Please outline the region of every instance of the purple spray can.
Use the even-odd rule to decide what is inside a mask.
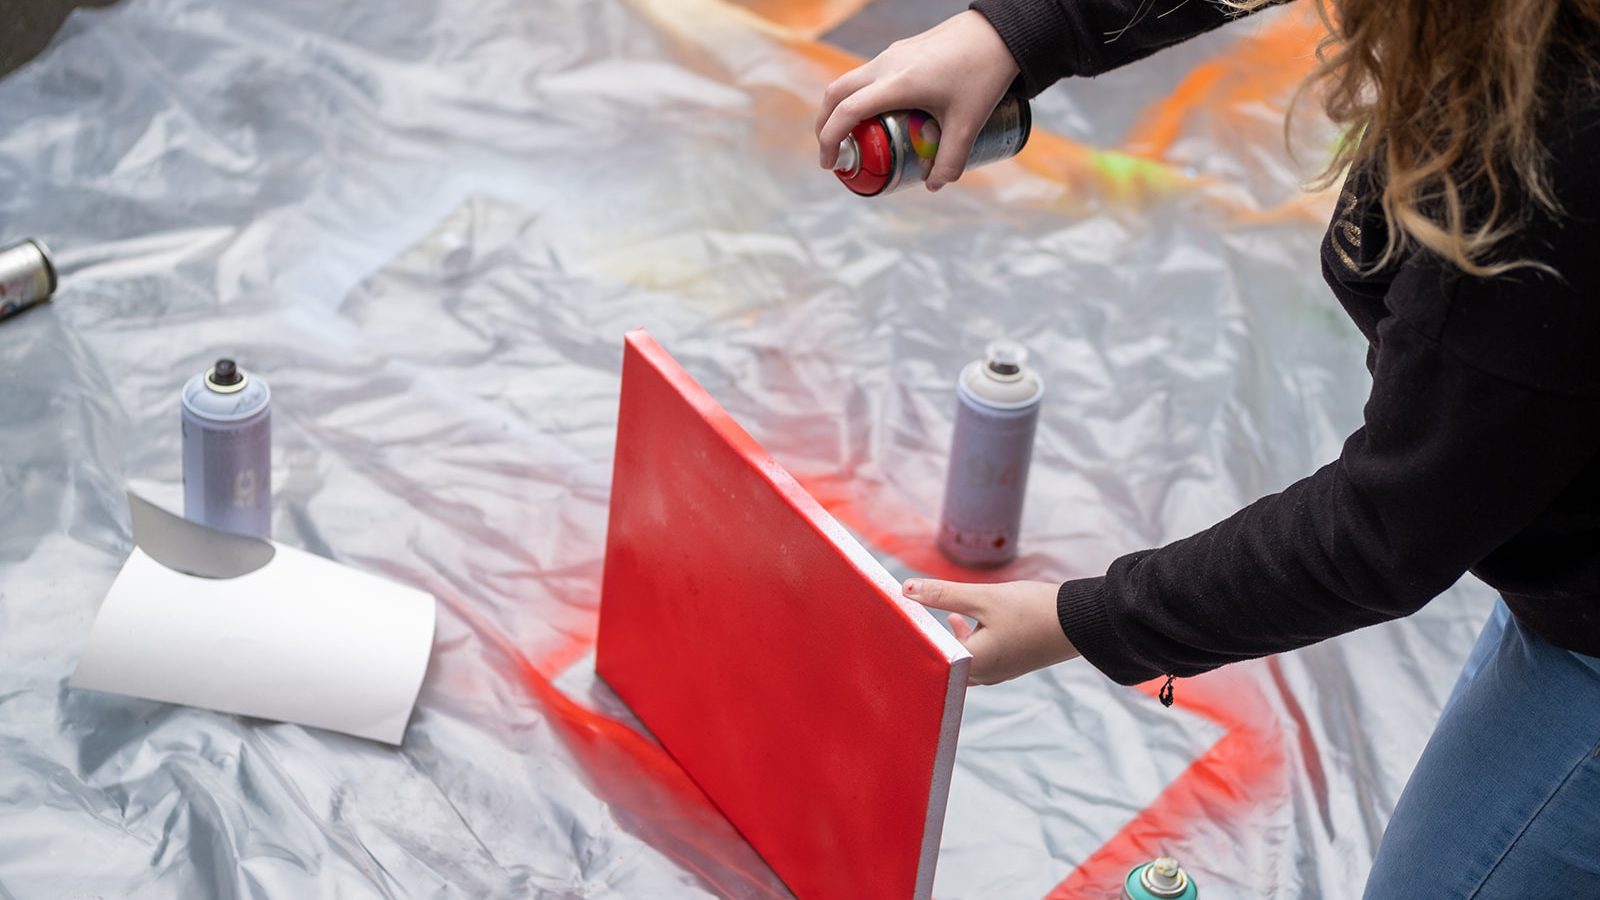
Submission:
[[[182,391],[184,518],[219,529],[269,539],[271,506],[270,435],[270,389],[264,380],[239,368],[233,360],[224,358],[208,371],[192,377]]]
[[[1018,537],[1029,466],[1044,387],[1039,374],[1027,366],[1027,351],[1014,341],[997,341],[986,347],[985,358],[965,366],[958,381],[958,403],[938,545],[946,556],[959,565],[976,568],[1000,566],[1013,560],[1018,552]]]

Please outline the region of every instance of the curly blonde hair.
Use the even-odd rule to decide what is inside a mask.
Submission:
[[[1593,42],[1600,22],[1600,0],[1317,0],[1317,9],[1329,32],[1317,49],[1318,64],[1302,88],[1319,91],[1325,112],[1347,134],[1312,187],[1328,187],[1353,164],[1371,161],[1388,227],[1387,243],[1377,265],[1386,265],[1415,243],[1470,273],[1484,277],[1536,262],[1496,259],[1494,246],[1516,231],[1519,218],[1536,209],[1555,215],[1560,208],[1545,175],[1545,149],[1537,126],[1556,88],[1546,68],[1554,52],[1573,51],[1581,76],[1591,79],[1599,49]],[[1222,0],[1241,11],[1274,4],[1275,0]]]

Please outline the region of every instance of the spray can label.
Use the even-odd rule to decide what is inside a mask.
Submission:
[[[1014,95],[1004,96],[976,136],[967,161],[968,169],[1013,157],[1022,150],[1031,132],[1031,113],[1026,101]],[[906,136],[915,157],[922,161],[923,178],[926,178],[939,147],[940,133],[937,121],[926,112],[915,110],[907,113]]]
[[[993,345],[988,360],[970,364],[963,372],[958,391],[958,403],[938,545],[950,560],[968,567],[992,567],[1010,562],[1017,554],[1022,511],[1043,389],[1041,381],[1020,362],[1026,355],[1016,356],[1017,362],[999,364],[1010,367],[1002,382],[991,379],[997,364]],[[1020,355],[1022,348],[1009,345]]]
[[[182,413],[183,473],[186,518],[211,527],[266,539],[270,536],[271,494],[270,421],[270,391],[261,379],[237,371],[238,381],[218,386],[216,374],[226,360],[210,371],[196,376],[185,386]]]
[[[56,273],[47,251],[41,243],[33,240],[26,240],[20,243],[0,249],[0,319],[4,319],[48,298],[53,294],[57,283]]]

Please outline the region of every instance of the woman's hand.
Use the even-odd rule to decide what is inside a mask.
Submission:
[[[835,80],[826,90],[816,122],[822,168],[831,169],[837,158],[839,144],[858,123],[881,113],[900,109],[919,109],[931,114],[940,126],[939,148],[925,186],[932,192],[961,177],[976,136],[1020,70],[999,35],[982,14],[969,9],[916,36],[895,42],[872,60]]]
[[[910,579],[903,586],[905,596],[925,606],[951,611],[948,619],[958,639],[972,655],[968,684],[995,684],[1079,656],[1058,623],[1056,602],[1059,585],[1040,582],[1014,582],[999,584],[967,584],[926,579]],[[977,621],[975,626],[968,623],[965,616]]]

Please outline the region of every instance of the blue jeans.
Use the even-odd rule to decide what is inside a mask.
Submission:
[[[1559,649],[1522,628],[1498,602],[1467,662],[1383,836],[1366,888],[1365,898],[1476,898],[1480,900],[1600,897],[1600,659]]]

